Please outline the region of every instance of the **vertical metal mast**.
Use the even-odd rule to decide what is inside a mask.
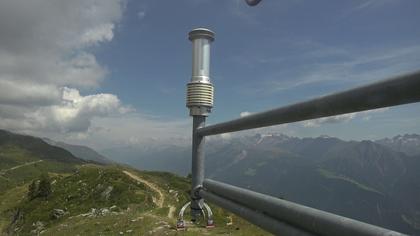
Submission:
[[[192,43],[192,75],[190,83],[187,84],[187,92],[186,105],[190,110],[190,114],[193,118],[192,143],[192,178],[191,201],[184,205],[179,214],[177,228],[185,228],[183,216],[184,212],[189,205],[191,209],[191,221],[196,222],[202,217],[205,217],[204,212],[207,211],[207,226],[213,226],[212,211],[200,196],[199,192],[202,187],[204,178],[204,144],[205,138],[197,133],[197,129],[205,126],[205,121],[213,106],[213,100],[214,88],[210,81],[210,44],[214,39],[214,32],[204,28],[198,28],[189,32],[189,39]]]

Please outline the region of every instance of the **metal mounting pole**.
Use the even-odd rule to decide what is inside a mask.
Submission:
[[[212,227],[213,222],[211,209],[205,204],[199,192],[202,187],[204,178],[204,145],[205,137],[198,134],[197,129],[205,127],[205,121],[213,106],[213,98],[214,88],[210,81],[209,73],[210,69],[210,44],[214,39],[214,32],[204,28],[199,28],[192,30],[189,34],[189,39],[191,40],[193,48],[192,53],[192,75],[190,83],[187,84],[187,102],[186,106],[190,109],[190,114],[193,118],[192,143],[192,179],[191,202],[186,204],[180,211],[177,227],[181,229],[185,227],[183,216],[185,210],[190,203],[191,213],[191,222],[197,222],[202,217],[207,219],[207,226]],[[205,217],[205,211],[207,211],[207,217]]]
[[[204,200],[199,196],[199,191],[202,186],[204,178],[204,162],[205,158],[204,148],[205,138],[197,134],[197,129],[205,126],[206,117],[197,115],[193,117],[192,145],[192,179],[191,202],[191,208],[192,220],[194,221],[199,218],[202,212]]]

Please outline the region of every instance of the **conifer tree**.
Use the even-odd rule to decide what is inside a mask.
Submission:
[[[36,198],[37,194],[37,185],[35,180],[33,180],[31,184],[28,187],[28,192],[27,197],[28,195],[29,200],[34,200],[32,199]]]
[[[52,191],[51,186],[51,182],[48,175],[43,174],[41,177],[38,188],[38,192],[37,196],[40,197],[44,197],[42,198],[47,199],[50,195]]]

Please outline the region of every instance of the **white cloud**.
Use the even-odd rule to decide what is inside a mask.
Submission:
[[[21,108],[15,108],[15,112],[16,116],[12,117],[13,119],[6,117],[0,113],[0,128],[7,129],[11,129],[19,131],[33,132],[38,131],[68,133],[68,132],[81,133],[87,131],[91,125],[91,120],[95,117],[104,117],[114,114],[118,114],[122,113],[123,107],[120,103],[119,99],[114,95],[110,94],[98,94],[85,96],[81,96],[78,90],[64,87],[61,91],[61,98],[59,104],[47,106],[37,106]],[[0,106],[0,110],[6,110],[7,107]],[[21,124],[25,124],[23,127]]]
[[[0,104],[5,105],[36,106],[42,106],[51,105],[56,103],[60,100],[60,95],[59,91],[56,86],[47,84],[41,84],[33,83],[29,81],[24,81],[19,83],[9,80],[0,80]]]
[[[313,127],[311,128],[319,127],[324,124],[346,123],[352,120],[358,116],[362,118],[362,120],[367,121],[369,121],[374,113],[382,113],[389,110],[390,108],[386,107],[388,108],[382,108],[365,111],[345,114],[321,118],[304,121],[302,123],[303,127]]]
[[[420,46],[416,45],[408,45],[391,48],[378,48],[366,50],[347,50],[340,48],[331,47],[311,42],[293,43],[290,46],[303,51],[293,56],[289,56],[288,60],[292,62],[295,60],[301,63],[296,63],[294,67],[280,70],[270,75],[264,86],[263,90],[275,92],[293,89],[315,84],[335,83],[359,84],[388,78],[403,73],[411,72],[417,70],[420,62]],[[272,61],[278,65],[279,58],[266,58],[265,61]],[[327,61],[320,63],[317,61]]]
[[[84,140],[85,143],[96,147],[100,149],[108,148],[117,146],[136,145],[155,145],[161,142],[169,143],[175,145],[191,145],[191,137],[192,123],[190,119],[167,120],[160,117],[150,116],[137,113],[131,113],[126,115],[104,116],[94,118],[88,134],[88,140]],[[79,142],[75,138],[74,142]]]
[[[90,47],[98,46],[113,39],[115,27],[121,18],[124,5],[123,0],[83,0],[61,1],[35,0],[31,1],[19,0],[6,0],[0,2],[0,128],[14,131],[40,135],[57,132],[69,136],[80,138],[86,137],[86,132],[92,131],[92,122],[95,117],[105,117],[123,113],[131,110],[128,106],[123,106],[117,96],[112,94],[93,94],[81,95],[79,91],[88,91],[87,89],[98,88],[109,72],[106,68],[98,63],[94,54],[89,52]]]
[[[82,34],[81,38],[81,42],[85,44],[94,44],[102,42],[110,41],[113,39],[114,33],[113,35],[114,24],[108,24],[110,23],[106,24],[100,25],[94,28],[89,29],[84,33]]]
[[[142,10],[138,11],[137,15],[140,20],[144,19],[146,15],[146,11]]]
[[[87,0],[57,1],[53,2],[46,0],[8,0],[0,2],[0,128],[62,141],[104,148],[114,145],[134,145],[164,141],[172,143],[190,143],[191,126],[190,119],[170,121],[142,114],[123,104],[115,94],[92,92],[100,87],[102,82],[110,72],[107,68],[100,64],[91,49],[113,40],[115,31],[121,18],[125,2],[124,0]],[[144,11],[137,16],[145,17]]]
[[[386,4],[394,4],[400,2],[399,0],[365,0],[363,1],[352,10],[362,10],[370,8],[378,7],[382,6]]]
[[[230,140],[232,138],[232,134],[230,133],[224,133],[220,135],[221,138],[225,140]]]
[[[243,117],[248,116],[252,114],[252,112],[246,111],[240,113],[240,117]]]
[[[322,125],[323,124],[329,124],[336,123],[347,122],[354,118],[357,115],[354,113],[348,113],[350,114],[346,114],[328,117],[321,118],[312,120],[304,121],[303,124],[304,127],[318,127]]]

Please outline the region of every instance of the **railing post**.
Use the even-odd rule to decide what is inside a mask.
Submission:
[[[209,73],[210,69],[210,44],[214,39],[214,32],[204,28],[199,28],[192,30],[189,34],[189,40],[191,40],[193,48],[192,53],[192,75],[190,83],[187,84],[187,98],[186,105],[190,110],[190,114],[193,118],[192,143],[192,179],[191,202],[186,204],[190,204],[191,212],[191,221],[197,222],[200,217],[205,217],[204,212],[205,208],[207,212],[207,226],[213,226],[213,222],[211,209],[205,205],[204,200],[200,197],[199,192],[202,187],[204,178],[204,145],[205,137],[198,134],[197,129],[205,127],[205,121],[213,106],[213,86],[210,81]],[[181,210],[178,221],[178,228],[184,228],[183,214],[186,207],[184,206]]]

